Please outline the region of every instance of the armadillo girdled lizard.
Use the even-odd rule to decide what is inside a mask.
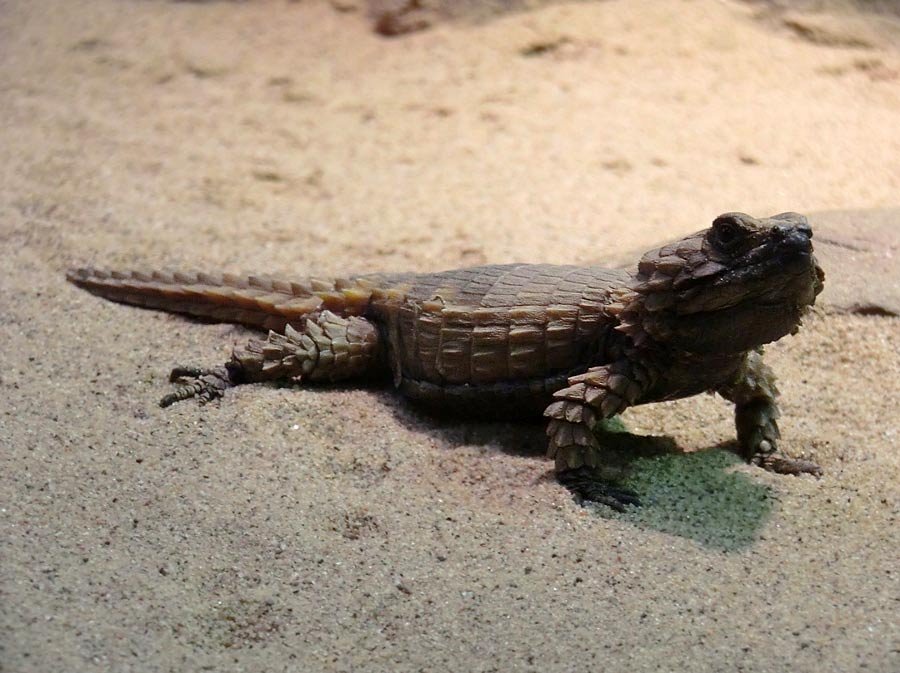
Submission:
[[[83,268],[70,271],[67,279],[93,293],[115,301],[270,330],[265,341],[253,339],[224,365],[210,369],[178,367],[171,376],[182,385],[160,402],[164,406],[192,396],[208,402],[235,384],[276,380],[330,382],[374,375],[391,375],[399,391],[433,409],[485,417],[547,416],[550,453],[561,481],[579,495],[618,508],[637,502],[633,494],[596,481],[592,471],[603,460],[602,437],[593,431],[598,422],[632,406],[715,391],[734,403],[739,446],[746,459],[774,471],[819,473],[817,465],[776,454],[778,408],[773,373],[762,361],[761,346],[797,331],[802,316],[823,288],[824,274],[812,254],[812,231],[804,216],[789,212],[760,220],[738,212],[717,217],[710,228],[644,255],[633,272],[594,267],[517,264],[486,266],[428,274],[374,274],[327,280],[308,278],[294,281],[224,274],[114,271]]]

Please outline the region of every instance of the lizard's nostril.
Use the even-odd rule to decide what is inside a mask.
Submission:
[[[790,224],[776,225],[774,228],[775,233],[778,240],[788,240],[793,243],[799,242],[803,239],[808,240],[812,238],[812,230],[810,226],[805,224],[788,225]]]
[[[800,252],[811,252],[812,248],[811,240],[811,230],[807,227],[791,227],[788,231],[784,233],[784,237],[782,240],[782,244],[790,248]]]

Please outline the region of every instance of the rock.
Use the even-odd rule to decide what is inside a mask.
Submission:
[[[834,211],[818,213],[808,216],[814,231],[814,245],[817,257],[826,274],[825,288],[817,303],[842,312],[881,315],[900,315],[900,228],[900,209],[874,209],[853,211]]]

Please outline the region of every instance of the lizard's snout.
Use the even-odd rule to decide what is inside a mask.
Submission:
[[[779,225],[775,227],[776,236],[778,240],[777,245],[778,249],[783,253],[808,254],[812,252],[812,228],[805,222],[801,224],[789,225]]]

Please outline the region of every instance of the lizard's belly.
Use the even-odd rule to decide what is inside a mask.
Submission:
[[[470,384],[440,384],[408,378],[402,380],[399,387],[401,393],[430,412],[441,415],[456,415],[465,417],[495,420],[541,420],[544,409],[553,401],[553,393],[567,385],[567,376],[563,374],[542,379],[530,379],[492,383]]]

